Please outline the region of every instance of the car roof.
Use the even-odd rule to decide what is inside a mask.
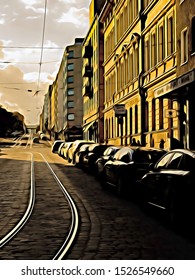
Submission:
[[[167,152],[168,153],[173,152],[177,152],[184,153],[188,155],[190,155],[190,156],[195,158],[195,150],[185,149],[186,148],[182,149],[173,149]]]

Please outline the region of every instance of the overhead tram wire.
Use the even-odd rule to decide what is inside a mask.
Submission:
[[[47,5],[47,0],[45,0],[44,16],[43,25],[42,39],[41,48],[41,53],[39,65],[39,69],[38,78],[37,85],[37,89],[34,94],[34,96],[38,94],[40,90],[39,89],[40,80],[41,70],[42,65],[43,53],[43,48],[44,50],[43,46],[44,44],[45,28],[46,21]]]
[[[64,49],[64,47],[41,47],[31,46],[33,47],[29,46],[0,46],[0,49]]]

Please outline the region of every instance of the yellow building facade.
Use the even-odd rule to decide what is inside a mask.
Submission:
[[[158,99],[156,92],[163,85],[174,79],[176,74],[176,23],[175,1],[167,0],[159,1],[119,0],[106,2],[100,16],[100,20],[103,24],[104,42],[104,85],[105,89],[104,104],[104,141],[111,144],[116,144],[129,145],[134,137],[138,145],[159,147],[163,142],[163,147],[168,148],[169,142],[170,134],[175,132],[171,130],[169,114],[171,108],[177,108],[176,102],[171,102],[167,99]],[[124,107],[126,111],[118,115],[116,109],[119,105]],[[175,119],[174,127],[177,127],[177,120]]]
[[[82,92],[83,98],[83,135],[84,139],[93,140],[100,143],[104,142],[103,119],[104,88],[103,65],[103,40],[102,26],[100,22],[99,23],[98,13],[104,1],[92,1],[90,7],[90,28],[84,40],[83,45],[82,51],[83,63],[83,69],[82,73],[83,79],[83,88]]]

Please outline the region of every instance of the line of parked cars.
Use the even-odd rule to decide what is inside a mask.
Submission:
[[[77,140],[75,141],[62,144],[61,149],[59,148],[57,153],[69,162],[73,163],[77,168],[81,168],[84,171],[94,175],[100,181],[102,188],[114,191],[120,196],[126,196],[136,198],[143,207],[147,206],[160,209],[164,213],[167,220],[171,225],[184,221],[190,220],[194,216],[195,172],[195,151],[184,149],[176,149],[169,151],[161,149],[137,146],[119,146],[95,143],[93,141]],[[64,156],[65,150],[62,156],[60,151],[65,145],[68,156]],[[53,146],[58,145],[55,142]],[[55,149],[52,146],[52,151]],[[70,156],[68,152],[70,150]]]

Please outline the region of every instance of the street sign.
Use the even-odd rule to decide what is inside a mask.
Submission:
[[[126,115],[126,113],[125,104],[117,104],[115,105],[114,106],[115,116],[122,116]]]

